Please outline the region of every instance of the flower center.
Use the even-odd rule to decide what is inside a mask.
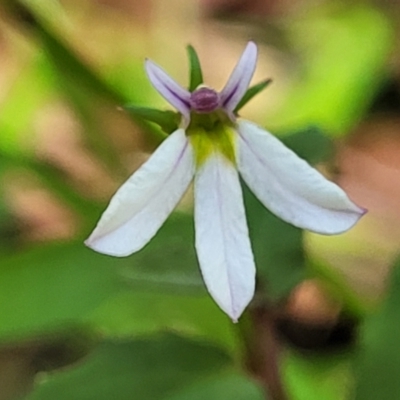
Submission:
[[[193,111],[200,113],[209,113],[214,111],[220,107],[220,98],[218,93],[214,90],[207,87],[202,87],[198,89],[191,93],[190,102],[190,106]]]

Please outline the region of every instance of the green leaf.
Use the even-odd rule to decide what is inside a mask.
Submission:
[[[118,92],[112,87],[105,82],[80,59],[52,30],[39,20],[37,21],[36,28],[45,50],[49,58],[55,67],[62,75],[65,81],[73,82],[76,85],[80,86],[82,90],[89,90],[118,104],[126,104],[128,100],[123,93]]]
[[[399,345],[400,329],[400,259],[398,259],[394,265],[394,269],[391,276],[389,293],[385,301],[380,310],[367,317],[360,331],[359,352],[355,362],[356,384],[355,400],[392,400],[400,397],[400,382],[399,378],[400,364],[400,349]]]
[[[187,50],[189,59],[190,69],[190,78],[189,91],[192,92],[200,85],[203,83],[203,78],[202,71],[199,59],[196,50],[191,45],[187,45]]]
[[[0,269],[0,335],[0,341],[21,340],[25,338],[53,331],[59,331],[65,328],[84,322],[87,315],[100,305],[105,299],[120,290],[121,286],[120,280],[111,260],[107,263],[101,261],[101,257],[95,253],[85,248],[82,243],[74,244],[61,244],[35,248],[26,252],[8,257],[3,257]]]
[[[320,128],[316,126],[309,126],[302,129],[297,130],[291,134],[283,136],[280,138],[282,142],[299,156],[312,165],[327,160],[332,156],[334,143],[331,138],[324,134]]]
[[[236,326],[219,308],[209,294],[205,292],[201,295],[185,294],[165,291],[145,290],[136,286],[134,290],[126,291],[104,303],[92,316],[90,320],[106,337],[131,337],[168,330],[174,330],[184,335],[212,342],[225,350],[234,357],[239,356],[240,348],[235,330]]]
[[[102,209],[103,205],[88,199],[74,188],[69,185],[65,182],[65,175],[56,168],[49,164],[29,154],[16,154],[5,152],[0,149],[0,175],[6,171],[13,168],[24,169],[31,172],[36,173],[49,190],[53,192],[63,203],[68,205],[81,215],[82,219],[92,222],[97,216]],[[8,133],[8,130],[2,126],[0,121],[0,131]]]
[[[49,101],[52,90],[48,77],[50,70],[45,57],[41,54],[34,56],[24,67],[19,73],[17,79],[11,82],[10,88],[5,92],[5,96],[2,101],[0,120],[0,124],[2,128],[0,132],[0,144],[1,148],[10,153],[21,153],[20,146],[23,142],[27,133],[31,134],[32,128],[32,120],[34,120],[35,113]]]
[[[44,381],[28,399],[33,400],[69,400],[73,399],[88,400],[108,400],[112,399],[125,400],[136,398],[142,400],[161,400],[169,398],[190,389],[192,385],[212,377],[229,367],[231,360],[226,354],[217,348],[203,343],[186,340],[170,334],[165,334],[133,341],[105,342],[88,358],[87,362],[74,369],[50,377]]]
[[[313,8],[294,24],[291,20],[284,36],[291,42],[293,57],[296,61],[296,54],[302,54],[302,63],[298,66],[286,98],[279,110],[273,115],[268,115],[268,125],[271,130],[284,130],[293,129],[311,122],[323,127],[330,135],[341,136],[345,134],[359,122],[368,110],[377,92],[388,75],[388,62],[392,53],[395,34],[390,17],[381,10],[365,2],[342,3],[336,2]]]
[[[152,122],[160,126],[163,131],[169,134],[177,130],[179,126],[180,118],[179,113],[168,110],[161,110],[150,108],[133,105],[127,105],[123,108],[135,117],[143,119],[149,122]]]
[[[216,399],[221,400],[269,400],[257,385],[248,378],[237,373],[227,372],[222,374],[200,382],[186,390],[184,390],[176,396],[168,397],[168,400],[212,400]]]
[[[0,396],[0,400],[10,400],[23,399],[32,390],[36,376],[38,372],[49,371],[57,369],[64,368],[69,365],[74,364],[90,353],[98,342],[96,338],[81,330],[77,330],[66,333],[47,335],[36,337],[24,342],[16,342],[0,346],[0,385],[1,389]]]
[[[272,79],[267,79],[249,88],[236,107],[234,111],[236,113],[244,106],[255,96],[267,87],[272,81]]]
[[[352,379],[350,358],[349,354],[326,356],[309,355],[309,356],[289,352],[283,355],[282,366],[282,373],[283,381],[290,399],[295,400],[347,400],[352,384]]]
[[[207,296],[198,268],[193,245],[193,219],[191,215],[176,213],[164,224],[159,233],[145,249],[128,258],[117,258],[99,254],[85,247],[83,241],[39,247],[8,257],[3,257],[0,269],[0,301],[3,305],[0,309],[0,341],[17,340],[48,332],[59,331],[72,325],[93,323],[92,314],[97,308],[119,295],[123,290],[134,289],[139,302],[140,294],[147,290],[161,293],[182,295],[182,299],[172,298],[168,301],[179,309],[181,302],[189,301],[184,295]],[[147,310],[151,312],[158,312],[162,319],[153,323],[160,328],[171,327],[180,311],[175,311],[169,316],[157,311],[163,302],[162,296],[153,298],[153,303]],[[137,324],[131,320],[127,325],[137,332],[144,333],[151,325],[151,321],[145,318]],[[213,309],[213,304],[203,306],[218,318],[224,318],[218,309]],[[147,304],[137,304],[137,309],[133,311],[133,316],[142,315]],[[192,304],[198,303],[201,315],[201,300],[193,300]],[[190,310],[186,309],[182,314],[188,314]],[[187,326],[194,323],[189,321]]]
[[[193,216],[189,214],[176,212],[172,214],[164,224],[158,233],[146,247],[129,258],[130,263],[125,263],[121,270],[126,282],[131,283],[135,287],[144,287],[178,293],[201,294],[205,293],[205,287],[199,269],[196,255],[194,247],[194,223]],[[111,257],[101,256],[109,259]]]
[[[238,355],[239,348],[233,324],[215,303],[206,290],[199,269],[194,247],[194,223],[192,214],[175,213],[167,220],[158,233],[144,249],[126,259],[117,259],[104,256],[98,256],[109,264],[113,260],[121,275],[131,290],[121,293],[104,303],[89,320],[105,334],[112,337],[132,336],[168,329],[177,330],[186,335],[206,338],[224,348],[232,354]]]

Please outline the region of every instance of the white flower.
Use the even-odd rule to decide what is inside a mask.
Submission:
[[[261,202],[272,212],[282,219],[298,227],[323,234],[337,234],[350,229],[366,211],[351,202],[342,189],[326,179],[268,132],[251,122],[236,119],[235,108],[246,92],[255,69],[257,56],[257,47],[253,42],[249,42],[224,89],[219,93],[207,87],[201,86],[191,93],[179,85],[162,69],[151,61],[146,60],[146,69],[149,79],[161,95],[182,114],[182,127],[171,134],[157,149],[154,153],[117,191],[86,244],[96,251],[115,256],[127,256],[143,248],[157,232],[173,210],[194,178],[195,222],[195,245],[202,274],[208,290],[222,310],[236,321],[252,298],[255,287],[255,265],[249,238],[241,189],[238,173]]]

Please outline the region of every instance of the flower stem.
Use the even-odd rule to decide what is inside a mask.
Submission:
[[[239,323],[245,349],[246,365],[249,371],[261,384],[265,392],[266,398],[273,400],[288,400],[281,380],[279,364],[279,358],[281,351],[281,347],[275,329],[274,311],[263,305],[251,308],[245,318]]]

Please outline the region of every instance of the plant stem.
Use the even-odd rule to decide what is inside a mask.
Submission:
[[[248,319],[241,327],[241,331],[245,345],[247,367],[252,375],[256,377],[264,388],[266,398],[272,400],[288,400],[284,390],[280,375],[279,363],[279,359],[281,348],[275,329],[275,320],[273,311],[264,306],[257,306],[249,310]],[[251,321],[251,328],[248,326]]]

